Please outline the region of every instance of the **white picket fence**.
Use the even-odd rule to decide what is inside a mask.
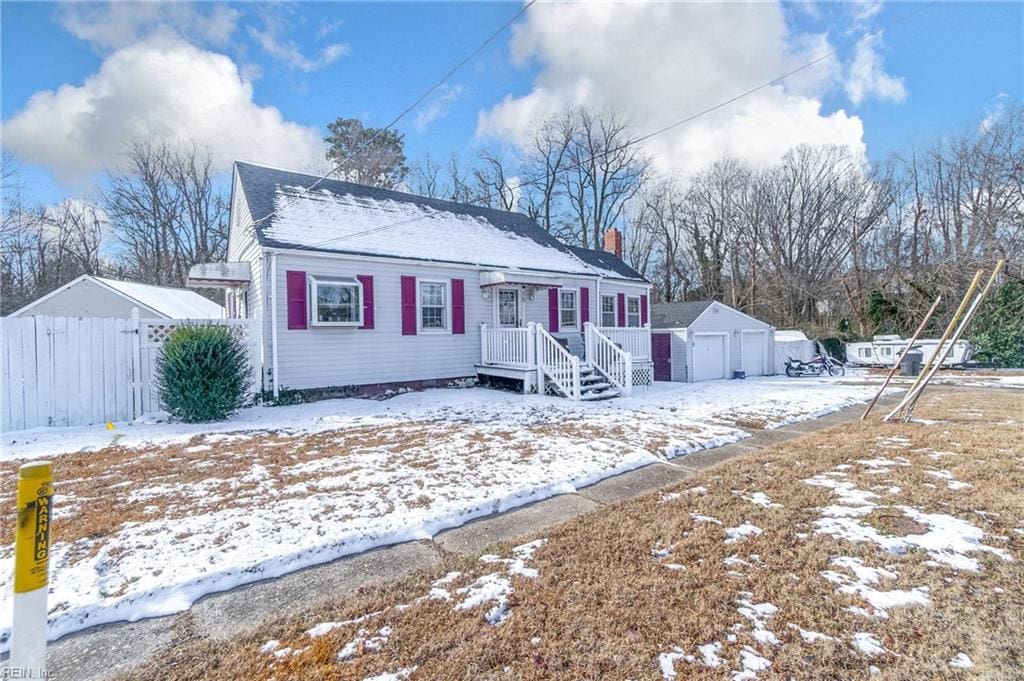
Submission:
[[[0,326],[0,430],[6,431],[45,426],[88,425],[110,421],[131,420],[160,409],[160,395],[154,380],[157,360],[163,343],[176,327],[186,323],[229,325],[249,350],[254,392],[261,389],[258,328],[253,320],[204,320],[128,319],[35,316],[1,318]]]

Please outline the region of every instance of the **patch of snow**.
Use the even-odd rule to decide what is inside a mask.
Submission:
[[[723,650],[722,644],[718,642],[713,642],[706,644],[697,646],[697,650],[701,656],[701,661],[707,666],[711,668],[717,668],[726,662],[720,655]]]
[[[722,521],[716,518],[709,516],[703,515],[696,513],[691,513],[690,515],[691,519],[695,522],[704,522],[722,525]]]
[[[763,492],[754,492],[747,495],[741,493],[737,493],[742,499],[759,506],[767,508],[781,508],[782,505],[774,502]]]
[[[866,632],[855,632],[851,640],[854,651],[859,653],[867,657],[874,657],[883,654],[887,651],[878,638],[873,634]]]
[[[356,637],[344,646],[338,653],[336,657],[337,661],[346,661],[351,659],[366,652],[376,652],[383,648],[387,643],[391,635],[391,631],[390,627],[384,626],[374,635],[370,635],[369,631],[364,629],[360,629]]]
[[[764,534],[762,529],[748,522],[746,522],[736,527],[726,528],[725,531],[727,538],[724,543],[728,544],[735,543],[744,538]]]
[[[757,678],[758,673],[766,670],[771,667],[771,662],[759,654],[756,650],[749,646],[745,646],[741,651],[742,671],[734,672],[732,676],[733,681],[745,681]]]
[[[928,587],[916,587],[911,590],[896,590],[882,591],[872,587],[883,579],[895,579],[898,575],[894,570],[866,566],[860,559],[851,557],[838,557],[831,561],[832,565],[846,569],[853,573],[853,578],[834,571],[824,571],[820,574],[830,582],[837,584],[839,592],[860,597],[873,607],[875,617],[888,617],[887,610],[894,607],[915,605],[922,606],[930,606],[930,595]]]
[[[749,592],[741,592],[740,597],[737,601],[739,614],[744,617],[750,622],[754,639],[762,644],[777,645],[781,642],[772,631],[768,630],[766,624],[778,611],[778,607],[771,603],[753,603],[753,594]]]
[[[816,631],[804,629],[798,625],[789,622],[788,627],[797,630],[803,641],[810,643],[815,643],[821,641],[838,641],[839,639]]]
[[[696,658],[692,655],[686,654],[682,649],[675,647],[672,651],[659,654],[658,663],[664,681],[672,681],[677,678],[677,673],[675,669],[675,663],[681,660],[693,663]]]
[[[957,669],[969,669],[974,667],[974,664],[970,657],[965,653],[962,652],[958,654],[947,663],[949,667]]]

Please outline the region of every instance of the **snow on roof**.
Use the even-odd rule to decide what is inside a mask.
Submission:
[[[787,330],[775,330],[775,342],[792,342],[809,341],[808,337],[801,331],[797,329],[791,329]]]
[[[625,277],[606,265],[599,270],[538,226],[527,215],[440,200],[334,180],[324,180],[311,192],[303,189],[313,183],[313,176],[237,162],[236,171],[256,226],[257,239],[265,246],[469,264],[490,268]]]
[[[570,250],[578,257],[589,265],[601,275],[606,277],[630,279],[644,281],[643,276],[621,259],[607,251],[570,246]]]
[[[184,289],[158,286],[99,277],[95,277],[96,280],[129,298],[172,319],[202,319],[221,318],[225,316],[223,307],[193,291]]]

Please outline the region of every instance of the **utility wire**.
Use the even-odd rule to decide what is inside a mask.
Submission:
[[[668,125],[633,139],[561,169],[562,172],[580,168],[594,161],[670,131],[716,111],[780,82],[839,54],[843,48],[836,48],[781,75]],[[426,218],[425,216],[390,223],[362,231],[342,235],[309,245],[290,247],[295,250],[314,250],[326,245],[374,233]],[[860,35],[857,42],[880,33],[919,14],[934,5],[938,4],[938,0],[933,0],[871,31],[867,31]],[[531,186],[548,179],[548,173],[530,179],[521,181],[514,185],[509,185],[501,191],[514,191],[525,186]],[[462,203],[472,204],[490,196],[490,191]],[[531,0],[530,4],[525,6],[524,11],[536,0]]]
[[[397,115],[383,128],[378,129],[376,133],[358,147],[344,159],[332,167],[330,171],[318,178],[315,182],[289,198],[293,201],[302,195],[311,191],[344,167],[375,141],[378,137],[392,128],[403,118],[425,101],[430,95],[443,85],[457,72],[475,57],[517,20],[537,1],[530,0],[514,15],[488,37],[414,101]],[[243,228],[247,230],[268,219],[285,206],[284,202],[269,213],[256,220],[252,220]]]

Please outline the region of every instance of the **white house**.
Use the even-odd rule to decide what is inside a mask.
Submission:
[[[774,329],[768,324],[717,301],[704,300],[679,303],[659,303],[652,306],[652,336],[655,379],[690,382],[727,378],[732,378],[735,371],[744,371],[746,376],[775,374]]]
[[[432,385],[475,376],[513,381],[526,392],[542,387],[575,399],[614,396],[650,379],[649,284],[621,259],[622,233],[609,229],[605,252],[567,247],[525,215],[416,196],[237,161],[234,168],[228,262],[195,267],[195,279],[207,287],[222,275],[232,316],[261,319],[265,389],[271,390],[393,385]]]
[[[182,319],[218,319],[226,317],[224,307],[191,290],[130,282],[88,275],[83,275],[39,298],[11,314],[12,317],[31,316],[120,318],[130,318],[134,309],[143,318]]]

